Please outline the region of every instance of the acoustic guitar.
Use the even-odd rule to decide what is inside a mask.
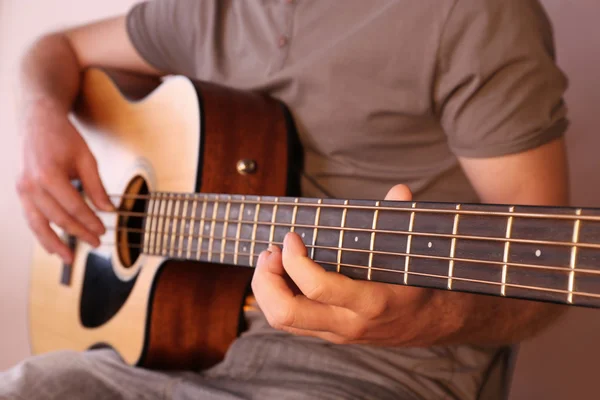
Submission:
[[[76,253],[70,266],[36,246],[31,275],[30,300],[30,339],[34,354],[63,349],[83,350],[110,345],[131,365],[164,369],[190,369],[210,366],[222,359],[230,344],[243,330],[243,310],[257,256],[272,243],[281,244],[286,233],[293,230],[302,237],[312,259],[327,270],[361,280],[549,302],[573,306],[600,307],[600,210],[563,207],[382,201],[298,197],[298,172],[302,169],[299,145],[291,115],[283,103],[260,93],[242,91],[176,76],[157,81],[99,69],[88,69],[83,76],[82,89],[71,117],[97,159],[102,180],[118,207],[116,212],[98,213],[108,230],[98,249],[67,235],[63,236]]]

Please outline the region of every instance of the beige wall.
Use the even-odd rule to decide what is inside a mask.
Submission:
[[[26,307],[28,268],[32,238],[26,228],[13,188],[21,157],[13,102],[16,61],[27,43],[36,35],[49,29],[125,11],[136,0],[105,0],[101,2],[56,0],[0,0],[0,131],[3,136],[3,144],[0,148],[0,182],[5,188],[5,193],[0,198],[0,216],[3,228],[0,232],[0,300],[0,370],[8,367],[29,354],[27,342]],[[592,16],[600,14],[600,5],[593,0],[579,0],[572,2],[561,0],[544,0],[556,26],[560,63],[570,76],[571,86],[567,97],[571,110],[572,125],[569,134],[569,149],[571,156],[574,200],[578,205],[600,206],[599,164],[597,152],[600,144],[598,129],[600,125],[600,29]],[[596,378],[595,360],[600,359],[600,345],[597,340],[600,329],[600,313],[592,310],[574,310],[555,328],[533,342],[523,345],[517,365],[512,400],[537,399],[590,398]]]
[[[5,188],[0,200],[0,316],[0,370],[6,368],[29,354],[26,319],[27,315],[26,305],[28,268],[33,238],[29,232],[22,216],[14,189],[14,184],[21,161],[21,151],[16,122],[14,100],[17,61],[27,44],[42,32],[118,13],[124,12],[136,0],[105,0],[101,1],[77,0],[0,0],[0,133],[4,139],[0,149],[0,185]]]

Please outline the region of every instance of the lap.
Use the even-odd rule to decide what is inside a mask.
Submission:
[[[4,373],[0,373],[0,400],[18,400],[25,399],[48,400],[77,398],[83,400],[124,399],[225,400],[277,398],[283,400],[328,399],[430,399],[441,398],[474,399],[478,378],[486,364],[484,355],[478,360],[471,355],[463,360],[439,352],[420,349],[407,350],[375,348],[363,346],[339,346],[308,338],[295,337],[279,332],[275,332],[259,320],[249,332],[233,343],[224,360],[214,367],[204,371],[169,372],[148,370],[129,366],[123,363],[115,352],[107,349],[95,350],[81,353],[66,351],[32,357]]]

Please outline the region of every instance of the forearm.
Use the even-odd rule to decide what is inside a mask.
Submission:
[[[512,344],[533,337],[550,325],[566,311],[566,306],[508,298],[503,298],[454,292],[437,291],[432,296],[426,311],[428,326],[423,328],[432,332],[423,336],[431,338],[431,342],[424,345],[450,345],[467,343],[478,345],[490,346]]]
[[[49,105],[53,108],[57,108],[68,112],[71,108],[80,86],[80,76],[81,68],[74,51],[66,35],[59,33],[45,36],[37,40],[29,49],[22,60],[20,72],[20,89],[22,110],[27,113],[30,108],[39,104]]]

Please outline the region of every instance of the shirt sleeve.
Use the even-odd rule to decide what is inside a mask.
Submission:
[[[552,26],[544,10],[537,0],[458,0],[448,18],[440,42],[435,83],[433,89],[435,110],[447,135],[450,148],[457,156],[472,157],[493,157],[524,151],[541,145],[563,135],[568,125],[566,107],[562,98],[569,81],[556,64]]]
[[[133,45],[141,56],[154,67],[166,73],[173,74],[181,74],[192,77],[195,71],[195,59],[194,55],[199,37],[199,27],[202,22],[199,18],[201,14],[200,5],[207,2],[191,0],[147,0],[134,5],[126,15],[126,26],[128,34]]]

